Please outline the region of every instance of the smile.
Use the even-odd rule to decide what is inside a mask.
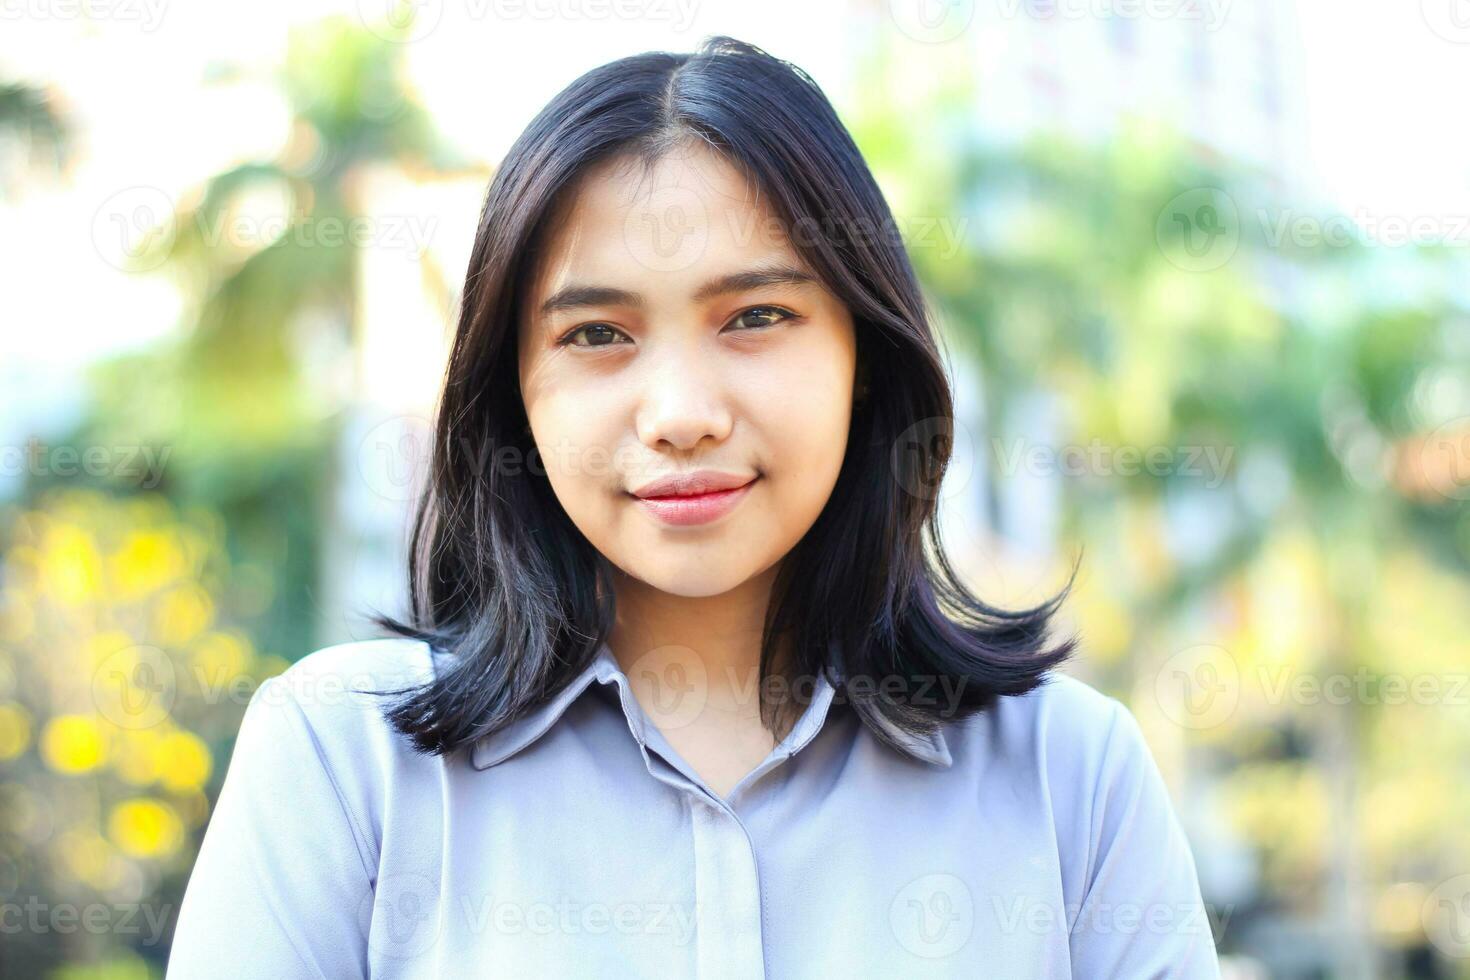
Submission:
[[[634,497],[637,503],[656,519],[673,526],[686,526],[706,524],[716,520],[733,510],[745,497],[759,477],[739,487],[696,494],[649,497]]]

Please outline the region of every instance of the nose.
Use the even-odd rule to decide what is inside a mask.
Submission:
[[[720,369],[718,356],[695,340],[668,344],[650,364],[641,382],[643,386],[636,425],[639,439],[649,448],[663,452],[672,450],[686,452],[698,449],[705,440],[718,444],[728,438],[733,426],[733,416],[727,395],[728,379]]]

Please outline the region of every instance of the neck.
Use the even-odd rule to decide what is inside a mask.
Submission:
[[[734,589],[718,596],[690,597],[663,592],[614,569],[613,583],[616,599],[616,619],[608,641],[616,660],[637,689],[656,698],[658,690],[694,689],[703,708],[755,723],[759,717],[759,662],[762,633],[778,564]],[[777,650],[777,672],[789,651],[783,643]]]

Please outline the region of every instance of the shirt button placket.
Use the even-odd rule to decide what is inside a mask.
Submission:
[[[754,850],[746,830],[732,811],[709,800],[703,793],[691,793],[694,847],[697,965],[700,980],[748,980],[765,976],[762,937],[760,882]]]

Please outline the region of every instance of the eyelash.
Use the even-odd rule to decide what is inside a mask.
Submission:
[[[748,332],[769,329],[789,320],[796,319],[797,315],[782,307],[766,304],[745,308],[734,316],[732,323],[756,311],[770,311],[780,314],[780,318],[762,326],[742,328],[736,332]],[[616,346],[612,343],[591,345],[577,345],[570,342],[576,335],[590,327],[605,326],[615,330],[610,324],[595,322],[581,325],[569,331],[556,341],[556,346],[583,347],[590,349],[601,347]]]

